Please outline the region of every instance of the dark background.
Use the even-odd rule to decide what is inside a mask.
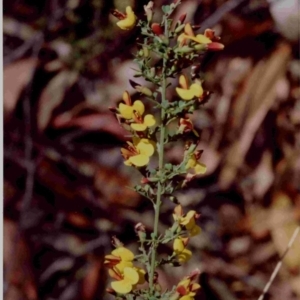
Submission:
[[[103,292],[107,285],[106,271],[103,267],[103,256],[111,251],[110,238],[115,234],[133,251],[136,247],[133,226],[141,220],[151,232],[152,217],[151,205],[128,188],[140,181],[140,175],[133,169],[123,165],[120,149],[126,139],[123,131],[108,108],[117,104],[126,88],[138,100],[127,80],[133,76],[135,45],[138,28],[126,33],[115,26],[116,19],[108,12],[114,7],[122,11],[130,3],[139,18],[143,17],[143,7],[148,1],[56,0],[48,1],[4,0],[4,35],[4,298],[8,300],[105,299]],[[192,117],[196,127],[201,133],[201,147],[204,151],[202,160],[208,167],[207,174],[196,179],[177,195],[186,210],[195,209],[201,213],[200,224],[203,230],[201,235],[189,241],[195,257],[181,268],[167,268],[159,271],[159,278],[163,288],[170,287],[196,267],[201,268],[200,282],[203,288],[196,298],[214,300],[257,299],[286,247],[300,220],[300,123],[299,5],[298,1],[189,0],[182,3],[174,19],[186,12],[188,21],[201,25],[200,33],[209,27],[215,29],[225,45],[224,51],[203,56],[201,73],[205,81],[205,88],[213,91],[210,101]],[[277,300],[294,300],[300,298],[300,236],[298,236],[266,298]],[[173,204],[164,203],[160,227],[161,231],[171,224]],[[182,149],[178,145],[167,151],[167,159],[177,162],[181,161]],[[156,19],[160,18],[160,6],[171,2],[156,0]],[[170,244],[161,253],[172,252]],[[170,90],[169,99],[174,96]]]

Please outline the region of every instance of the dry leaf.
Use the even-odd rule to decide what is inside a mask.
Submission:
[[[13,63],[4,68],[4,109],[4,113],[6,117],[13,111],[17,103],[17,101],[22,90],[28,83],[35,68],[37,63],[37,60],[33,58],[30,58]]]
[[[48,84],[43,91],[39,102],[38,117],[37,121],[39,130],[43,130],[46,128],[50,121],[53,111],[63,100],[66,90],[72,86],[76,81],[78,77],[78,72],[65,70],[56,75]]]

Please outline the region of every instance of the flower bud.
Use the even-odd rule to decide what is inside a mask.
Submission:
[[[174,196],[170,196],[169,199],[171,201],[176,204],[180,203],[179,202],[178,199]]]
[[[113,236],[111,240],[112,245],[116,248],[119,248],[124,246],[124,244],[115,236]]]
[[[200,159],[202,154],[204,151],[202,150],[198,150],[194,152],[194,153],[196,160],[199,160]]]
[[[206,29],[204,33],[204,35],[208,38],[213,41],[219,41],[220,39],[220,37],[215,36],[215,31],[211,29]]]
[[[147,96],[151,97],[153,93],[152,92],[150,89],[144,86],[136,86],[136,87],[135,89],[139,92]]]
[[[156,283],[154,286],[155,291],[159,292],[159,294],[162,290],[162,288],[160,284]]]
[[[141,179],[141,184],[146,184],[150,182],[148,178],[144,177]]]
[[[213,51],[220,51],[224,49],[224,45],[220,43],[216,42],[211,42],[213,43],[210,43],[207,45],[207,49]]]
[[[185,13],[180,16],[178,21],[182,24],[183,24],[186,18],[187,14]]]
[[[184,46],[176,49],[175,50],[174,52],[181,53],[189,53],[194,51],[194,49],[187,46]]]
[[[149,57],[149,49],[147,47],[143,46],[143,55],[145,58]]]
[[[149,76],[152,78],[156,77],[155,76],[155,69],[156,68],[152,67],[149,72]]]
[[[147,19],[148,22],[150,23],[152,21],[153,15],[153,5],[154,5],[153,1],[149,1],[147,5],[144,5],[144,9]]]
[[[194,49],[199,50],[207,50],[208,49],[208,45],[204,44],[196,44],[194,47]]]
[[[138,236],[141,243],[144,243],[146,239],[146,231],[145,226],[141,223],[137,223],[135,226],[135,231]]]
[[[163,33],[163,28],[159,25],[161,24],[155,23],[154,22],[151,26],[151,28],[154,34],[156,34],[158,36],[163,35],[164,31]]]
[[[175,33],[179,33],[180,32],[184,29],[185,25],[186,24],[182,24],[180,25],[175,29]]]

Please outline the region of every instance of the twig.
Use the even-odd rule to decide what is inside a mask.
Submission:
[[[24,125],[25,129],[24,138],[25,149],[24,150],[24,156],[26,171],[27,171],[25,185],[25,190],[23,198],[21,205],[21,211],[20,224],[21,228],[26,228],[27,216],[26,212],[29,210],[33,193],[34,185],[34,177],[36,168],[36,164],[33,164],[32,158],[33,146],[32,134],[31,107],[30,99],[31,93],[33,89],[34,77],[34,70],[31,78],[30,84],[27,86],[26,93],[25,97],[23,101]],[[37,45],[41,46],[41,43]],[[40,49],[40,47],[37,48]]]
[[[210,28],[214,26],[216,24],[223,18],[225,14],[229,12],[246,0],[230,0],[226,2],[221,6],[211,15],[207,18],[200,24],[201,28],[205,29],[206,28]]]
[[[265,295],[268,291],[270,287],[278,273],[282,265],[283,261],[283,260],[292,246],[300,230],[300,226],[298,226],[295,230],[291,238],[285,251],[281,257],[274,270],[270,277],[269,281],[268,281],[263,290],[263,292],[258,299],[259,300],[263,300]]]

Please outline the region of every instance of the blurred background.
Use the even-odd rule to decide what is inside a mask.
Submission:
[[[141,220],[150,232],[152,227],[152,207],[129,187],[140,182],[140,175],[135,169],[124,166],[119,147],[126,141],[125,134],[108,108],[117,104],[124,90],[128,90],[134,99],[139,99],[127,81],[134,73],[133,55],[138,28],[128,32],[120,31],[115,24],[116,20],[109,12],[113,7],[122,11],[131,4],[139,18],[144,17],[143,6],[149,1],[119,0],[112,1],[96,0],[4,0],[4,177],[4,298],[8,300],[38,300],[112,299],[103,292],[108,282],[102,256],[111,251],[110,237],[115,234],[134,252],[137,248],[133,226]],[[299,0],[185,0],[177,12],[174,19],[187,12],[187,21],[201,25],[200,32],[209,27],[222,37],[225,51],[206,54],[202,59],[201,75],[205,80],[204,87],[213,91],[210,101],[192,117],[195,125],[201,134],[202,161],[208,165],[207,174],[194,180],[177,195],[185,209],[195,209],[201,213],[202,234],[189,241],[194,254],[193,259],[182,267],[159,269],[159,279],[163,288],[170,287],[196,267],[202,271],[199,281],[203,288],[195,299],[216,300],[257,299],[300,221],[300,123]],[[265,299],[282,300],[300,300],[300,236],[298,236],[270,290]],[[164,203],[159,230],[165,230],[171,223],[174,204]],[[182,147],[174,146],[167,151],[167,159],[176,163],[182,160]],[[172,1],[155,0],[155,21],[162,15],[159,7]],[[159,251],[163,254],[172,252],[170,245]],[[176,96],[171,91],[168,97]]]

